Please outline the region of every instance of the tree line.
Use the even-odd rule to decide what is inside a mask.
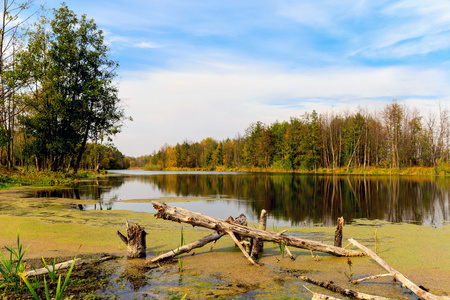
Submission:
[[[360,108],[353,112],[326,113],[320,114],[314,111],[298,117],[293,117],[288,121],[265,124],[259,121],[250,125],[243,136],[239,135],[235,138],[218,141],[210,137],[198,142],[185,141],[174,146],[165,145],[157,152],[136,158],[130,158],[132,167],[143,167],[157,170],[183,168],[215,170],[236,169],[254,169],[288,171],[346,168],[364,168],[368,167],[391,168],[400,168],[421,166],[434,167],[439,163],[449,161],[449,143],[450,113],[448,109],[442,109],[439,105],[439,113],[422,116],[417,109],[412,109],[393,100],[380,111],[370,112]]]
[[[14,0],[4,0],[1,7],[0,36],[0,165],[9,168],[21,166],[31,167],[41,170],[73,170],[75,175],[79,168],[89,166],[96,169],[109,158],[115,157],[117,149],[107,144],[112,136],[120,131],[124,118],[124,114],[118,94],[118,89],[114,81],[119,63],[109,57],[109,49],[104,42],[104,35],[92,19],[88,19],[86,15],[78,16],[63,3],[59,9],[53,9],[51,14],[43,8],[33,11],[33,0],[18,3]],[[31,20],[36,21],[30,25]]]

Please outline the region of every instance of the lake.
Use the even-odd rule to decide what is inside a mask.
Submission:
[[[450,177],[414,176],[325,175],[273,173],[205,172],[167,172],[135,170],[110,171],[110,176],[100,178],[96,180],[80,182],[76,188],[41,190],[31,192],[30,197],[58,197],[97,200],[96,205],[77,205],[76,209],[85,210],[99,209],[106,210],[128,210],[155,213],[151,204],[142,200],[157,200],[222,219],[244,213],[250,222],[258,222],[260,211],[265,208],[269,213],[268,226],[334,226],[338,217],[343,216],[347,224],[354,222],[359,219],[378,220],[396,223],[404,222],[428,226],[438,226],[449,222],[450,218]]]

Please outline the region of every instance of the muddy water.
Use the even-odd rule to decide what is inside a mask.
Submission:
[[[0,245],[13,244],[18,230],[25,246],[29,245],[27,259],[45,257],[67,257],[77,254],[105,253],[125,254],[125,246],[116,235],[117,230],[125,231],[124,219],[135,221],[144,226],[148,233],[148,258],[177,247],[180,242],[181,226],[187,242],[196,240],[210,233],[207,229],[187,227],[177,223],[153,219],[153,213],[130,208],[134,204],[144,205],[151,208],[150,198],[182,206],[203,204],[194,208],[213,205],[218,201],[238,203],[238,210],[246,209],[246,214],[263,207],[275,207],[275,211],[283,211],[288,217],[273,217],[273,224],[269,224],[269,230],[281,231],[288,225],[288,234],[333,244],[334,227],[324,226],[333,223],[328,217],[335,214],[328,211],[350,209],[352,213],[346,215],[350,220],[344,228],[344,238],[354,238],[375,251],[375,231],[376,232],[378,253],[382,258],[417,284],[425,286],[437,295],[450,295],[450,225],[448,221],[448,198],[445,199],[446,181],[418,181],[409,184],[409,191],[388,191],[386,185],[399,187],[408,183],[398,182],[365,182],[367,190],[383,190],[392,203],[384,202],[377,204],[374,196],[364,202],[361,198],[362,188],[355,185],[356,179],[350,178],[353,190],[342,187],[333,187],[318,183],[320,190],[300,188],[305,196],[320,199],[319,204],[307,205],[298,200],[299,208],[288,203],[282,208],[265,202],[253,207],[262,196],[241,196],[248,192],[227,188],[219,189],[220,193],[210,193],[210,189],[197,188],[197,192],[185,192],[180,183],[174,185],[166,183],[179,179],[171,177],[154,181],[140,177],[137,181],[152,182],[155,194],[140,196],[136,188],[128,186],[128,176],[118,178],[121,184],[110,178],[84,184],[97,196],[89,196],[81,190],[18,189],[0,192]],[[94,294],[102,298],[175,299],[187,294],[190,299],[220,298],[259,299],[288,299],[311,298],[311,294],[304,289],[303,285],[316,292],[334,295],[332,293],[299,281],[291,274],[299,274],[322,280],[333,280],[336,284],[363,292],[400,299],[416,297],[389,279],[380,279],[354,286],[348,282],[348,275],[357,278],[385,272],[369,258],[352,258],[351,270],[346,259],[314,252],[314,259],[309,251],[292,248],[296,261],[282,257],[278,245],[266,243],[260,267],[251,266],[227,236],[218,241],[213,250],[209,245],[181,257],[182,273],[177,262],[149,270],[144,260],[119,259],[100,265],[99,272],[105,272],[107,284],[97,288]],[[265,179],[261,182],[255,179],[252,189],[256,191],[266,184],[274,186],[265,193],[280,189],[274,182],[284,179]],[[361,218],[351,217],[355,211],[361,213],[367,205],[376,211]],[[308,219],[293,215],[302,208],[315,217]],[[354,206],[341,203],[345,197],[353,197]],[[335,189],[335,196],[321,199],[317,194],[328,195],[333,192],[324,188]],[[406,201],[425,205],[421,208],[411,208],[415,205],[405,206]],[[434,190],[424,192],[419,186],[434,186]],[[222,186],[229,186],[228,180],[222,180]],[[324,206],[316,212],[311,207]],[[116,184],[106,185],[107,180],[112,180]],[[395,210],[383,210],[385,205]],[[377,218],[368,216],[386,216]]]

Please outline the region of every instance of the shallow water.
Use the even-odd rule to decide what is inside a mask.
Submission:
[[[277,226],[334,226],[337,218],[343,215],[347,225],[358,219],[379,220],[395,223],[404,222],[421,225],[432,226],[442,225],[450,220],[450,177],[416,176],[315,175],[307,174],[253,173],[221,172],[159,172],[136,170],[111,171],[112,176],[100,178],[93,181],[80,182],[76,188],[41,190],[30,193],[29,197],[50,197],[95,200],[97,204],[78,206],[82,210],[100,209],[105,210],[130,210],[140,212],[154,212],[150,203],[135,203],[143,200],[162,199],[166,202],[176,201],[181,207],[223,219],[245,213],[250,221],[256,222],[262,209],[269,211],[269,224]]]

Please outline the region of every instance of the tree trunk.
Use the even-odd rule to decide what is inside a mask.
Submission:
[[[247,237],[264,241],[275,242],[275,243],[284,242],[284,245],[332,254],[338,256],[364,256],[365,254],[359,251],[352,250],[336,247],[319,242],[297,238],[293,236],[285,235],[282,233],[270,232],[249,227],[230,223],[225,221],[207,216],[199,213],[191,212],[182,208],[175,207],[162,203],[151,201],[157,212],[154,217],[177,222],[182,222],[190,224],[194,226],[199,226],[211,229],[220,232],[232,232],[242,237]]]
[[[184,253],[187,253],[196,248],[199,248],[211,242],[215,242],[227,233],[221,232],[216,232],[196,241],[179,247],[157,257],[152,259],[151,262],[153,263],[170,258],[177,256]],[[228,220],[237,224],[244,225],[246,222],[246,217],[242,213],[239,217],[234,220],[230,219]]]
[[[402,274],[393,268],[371,250],[357,242],[357,241],[353,239],[348,239],[352,244],[357,247],[364,251],[369,256],[373,259],[396,279],[409,289],[419,297],[426,300],[450,300],[450,296],[437,296],[426,291],[412,282],[408,279]]]
[[[254,259],[257,259],[259,254],[259,253],[263,251],[263,241],[259,239],[255,239],[253,245],[251,253],[251,257]],[[261,212],[260,221],[259,230],[266,230],[267,217],[267,213],[266,210],[263,209]]]
[[[342,217],[341,217],[337,219],[337,227],[335,233],[334,247],[342,247],[343,229],[344,222],[344,218]]]
[[[127,246],[127,258],[142,258],[146,256],[146,234],[144,228],[135,223],[135,224],[131,226],[126,221],[127,229],[127,234],[128,238],[123,235],[118,231],[116,232],[122,240]]]

